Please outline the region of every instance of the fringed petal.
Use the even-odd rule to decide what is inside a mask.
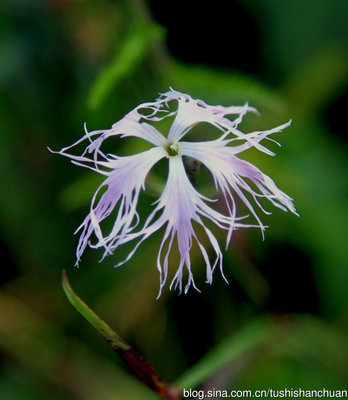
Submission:
[[[82,254],[87,246],[95,248],[103,247],[105,249],[103,258],[113,252],[113,244],[116,238],[120,241],[126,235],[133,231],[138,222],[138,216],[136,210],[139,194],[142,187],[144,187],[146,177],[152,166],[165,156],[165,152],[161,147],[157,147],[144,152],[131,156],[118,158],[108,162],[103,162],[104,166],[111,170],[106,179],[97,190],[92,199],[89,213],[77,231],[82,230],[77,249],[77,262],[80,261]],[[101,224],[114,210],[118,206],[117,214],[113,225],[108,234],[104,233]],[[93,233],[98,242],[92,244],[90,240]],[[103,192],[98,200],[98,196],[103,190]]]
[[[211,285],[214,271],[218,266],[223,276],[222,263],[223,256],[217,240],[212,232],[205,224],[206,219],[227,232],[226,248],[236,229],[256,226],[242,222],[246,217],[237,215],[236,196],[240,198],[256,219],[262,234],[265,229],[250,199],[265,213],[259,199],[268,199],[273,205],[296,214],[292,199],[277,188],[272,179],[248,162],[239,159],[236,155],[252,147],[270,155],[275,155],[260,143],[265,139],[270,140],[269,136],[289,126],[291,121],[270,130],[245,133],[239,131],[238,126],[247,112],[258,112],[250,105],[227,107],[209,105],[203,101],[171,89],[162,95],[154,102],[140,104],[109,129],[89,132],[85,129],[85,135],[72,145],[64,148],[58,153],[71,159],[73,163],[91,169],[107,177],[97,190],[92,199],[89,213],[78,229],[81,233],[76,253],[78,263],[87,246],[104,249],[104,257],[114,253],[119,246],[134,240],[135,246],[125,259],[115,266],[121,265],[129,260],[144,241],[161,228],[165,229],[157,257],[157,266],[160,276],[159,296],[169,276],[169,258],[175,241],[180,255],[179,264],[169,287],[186,292],[192,286],[197,290],[191,267],[190,251],[194,243],[198,246],[206,266],[206,282]],[[165,157],[169,159],[169,171],[166,184],[160,197],[142,227],[138,228],[140,219],[137,213],[138,198],[148,173],[155,163]],[[211,172],[217,189],[221,192],[227,206],[227,216],[207,205],[211,200],[200,194],[192,185],[185,171],[182,156],[189,156],[203,163]],[[101,147],[105,140],[113,136],[126,137],[138,137],[156,146],[145,152],[126,157],[103,153]],[[184,142],[180,141],[192,127],[202,121],[217,127],[220,136],[218,140],[206,142]],[[154,127],[157,122],[175,115],[167,138]],[[213,260],[197,235],[197,226],[204,232],[213,252]],[[84,143],[88,142],[81,155],[70,154],[70,150]],[[112,213],[116,214],[112,225],[106,233],[104,222]],[[177,102],[177,108],[173,111],[169,102]]]
[[[259,201],[260,198],[268,199],[272,204],[286,211],[288,210],[297,215],[296,211],[291,198],[279,189],[277,187],[271,178],[266,175],[253,165],[236,157],[236,153],[240,151],[239,146],[235,147],[230,147],[226,145],[230,142],[222,139],[211,142],[180,142],[180,149],[182,154],[196,159],[206,166],[210,171],[217,186],[221,191],[229,211],[229,215],[232,219],[236,217],[236,206],[234,198],[235,194],[239,197],[251,212],[257,221],[262,233],[265,228],[251,203],[245,195],[247,193],[253,198],[257,206],[266,213]],[[252,188],[248,182],[255,184],[256,190]],[[230,232],[227,239],[228,244],[232,232]]]
[[[125,260],[117,265],[121,265],[130,259],[143,241],[165,225],[166,229],[159,251],[157,261],[157,267],[160,273],[160,294],[168,276],[168,257],[175,237],[180,256],[180,263],[169,287],[178,289],[180,293],[183,289],[183,278],[185,270],[188,275],[188,279],[184,289],[185,294],[191,285],[197,290],[191,270],[190,251],[194,240],[198,245],[206,264],[207,274],[207,282],[211,283],[214,269],[218,264],[222,272],[222,254],[217,241],[212,233],[204,224],[201,217],[205,217],[224,230],[237,229],[245,226],[239,222],[240,218],[225,216],[207,205],[204,201],[204,197],[195,190],[187,177],[181,156],[169,158],[169,174],[165,188],[155,208],[146,221],[142,229],[136,233],[130,233],[121,238],[117,238],[112,245],[112,251],[120,245],[135,239],[139,240],[135,247]],[[213,263],[210,262],[207,252],[199,241],[193,227],[193,222],[201,226],[207,235],[215,253],[216,257]],[[162,251],[167,241],[169,242],[167,251],[162,263]]]
[[[191,96],[172,90],[161,95],[160,99],[167,105],[171,101],[176,100],[178,103],[177,113],[168,135],[168,141],[177,142],[182,139],[193,126],[201,122],[206,122],[214,126],[227,135],[233,131],[233,134],[238,136],[243,137],[243,133],[238,131],[237,127],[240,123],[247,112],[253,112],[257,113],[257,110],[247,104],[240,106],[225,107],[220,105],[216,106],[207,105],[204,101],[193,99]],[[236,118],[232,121],[226,118],[227,115],[236,115]]]

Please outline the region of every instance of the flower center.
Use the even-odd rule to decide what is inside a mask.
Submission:
[[[169,156],[175,156],[179,154],[179,148],[178,143],[170,143],[166,145],[166,150]]]

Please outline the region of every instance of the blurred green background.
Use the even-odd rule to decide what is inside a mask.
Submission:
[[[0,171],[2,192],[0,198],[0,242],[2,261],[0,300],[0,400],[70,400],[153,399],[157,397],[134,379],[101,338],[68,303],[61,289],[61,271],[65,267],[75,291],[145,357],[165,380],[181,387],[252,389],[317,388],[344,389],[348,381],[348,313],[347,172],[348,2],[344,0],[276,0],[216,1],[207,5],[196,2],[77,0],[1,0],[0,11]],[[88,249],[78,270],[74,267],[77,238],[73,233],[88,211],[89,200],[101,179],[92,172],[70,164],[67,159],[48,152],[46,146],[58,150],[82,137],[84,121],[89,130],[107,128],[141,102],[154,100],[159,92],[167,91],[170,86],[212,104],[236,105],[248,102],[259,109],[261,116],[247,116],[240,129],[246,131],[271,128],[293,117],[293,126],[275,137],[283,147],[269,146],[278,153],[275,159],[252,151],[241,157],[253,162],[273,178],[280,188],[293,197],[301,218],[273,209],[273,214],[262,218],[268,227],[265,242],[257,230],[238,231],[223,260],[228,286],[216,272],[212,287],[204,283],[205,268],[197,252],[192,253],[195,277],[202,294],[192,291],[181,297],[165,288],[159,301],[155,300],[159,283],[155,262],[161,234],[147,240],[131,261],[118,270],[112,266],[127,253],[127,246],[99,264],[100,253]],[[120,141],[116,150],[120,154],[138,151],[136,142]],[[154,201],[150,190],[143,198]],[[224,235],[216,231],[223,247]],[[173,256],[172,271],[178,261]]]

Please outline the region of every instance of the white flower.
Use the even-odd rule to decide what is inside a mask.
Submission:
[[[239,228],[255,226],[242,222],[245,217],[237,216],[236,198],[241,199],[254,217],[263,234],[265,228],[248,198],[252,198],[260,209],[267,214],[259,202],[259,198],[266,198],[274,205],[285,211],[289,210],[296,214],[292,199],[277,188],[271,178],[264,174],[255,166],[238,158],[237,154],[252,147],[270,155],[275,155],[262,145],[261,141],[289,126],[291,122],[263,132],[259,131],[245,134],[238,130],[238,126],[247,112],[257,110],[247,105],[235,107],[211,106],[200,100],[196,100],[185,94],[172,90],[160,96],[157,101],[141,104],[107,130],[88,132],[78,141],[72,145],[63,149],[58,153],[68,157],[76,164],[89,168],[106,176],[105,180],[97,190],[92,199],[89,213],[77,231],[82,230],[77,249],[77,264],[86,247],[104,248],[104,256],[113,254],[119,246],[133,240],[137,241],[135,246],[126,258],[118,266],[129,260],[143,241],[163,226],[164,234],[157,257],[157,265],[160,275],[160,293],[168,277],[169,257],[175,238],[180,255],[180,261],[170,287],[178,288],[181,293],[184,269],[188,275],[185,291],[192,285],[196,288],[191,270],[190,253],[193,242],[197,243],[205,262],[207,283],[211,283],[214,270],[218,265],[222,273],[222,253],[214,234],[205,224],[204,220],[209,220],[227,232],[226,248],[231,238],[233,231]],[[140,220],[137,210],[138,200],[141,190],[145,188],[146,177],[153,166],[162,158],[168,158],[169,172],[165,187],[153,210],[141,227],[137,230]],[[225,214],[207,204],[211,201],[196,190],[188,178],[183,161],[183,156],[191,157],[204,165],[211,173],[217,190],[225,201],[227,213]],[[121,157],[103,153],[101,149],[102,142],[113,136],[127,137],[132,136],[144,139],[154,145],[151,149],[134,155]],[[209,123],[215,127],[219,136],[216,140],[201,142],[188,142],[182,140],[191,128],[201,122]],[[200,242],[193,227],[193,223],[202,227],[215,253],[214,260],[210,259],[208,252]],[[159,120],[175,116],[167,137],[163,135],[154,126]],[[117,216],[110,231],[104,232],[100,225],[112,212],[118,206]],[[85,141],[89,142],[82,155],[78,156],[69,154],[68,150]],[[169,102],[177,106],[175,111],[170,111]],[[93,233],[96,240],[93,244],[90,240]],[[234,119],[228,119],[227,115],[233,115]],[[168,249],[162,255],[165,245]]]

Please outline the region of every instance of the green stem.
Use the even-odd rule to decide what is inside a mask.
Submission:
[[[118,334],[91,309],[87,305],[74,291],[70,284],[65,270],[63,270],[62,277],[62,283],[63,289],[69,301],[78,312],[100,333],[113,349],[121,358],[138,378],[140,380],[147,386],[158,394],[162,399],[169,400],[174,400],[179,399],[179,392],[174,388],[170,388],[157,373],[149,363],[141,356]]]

